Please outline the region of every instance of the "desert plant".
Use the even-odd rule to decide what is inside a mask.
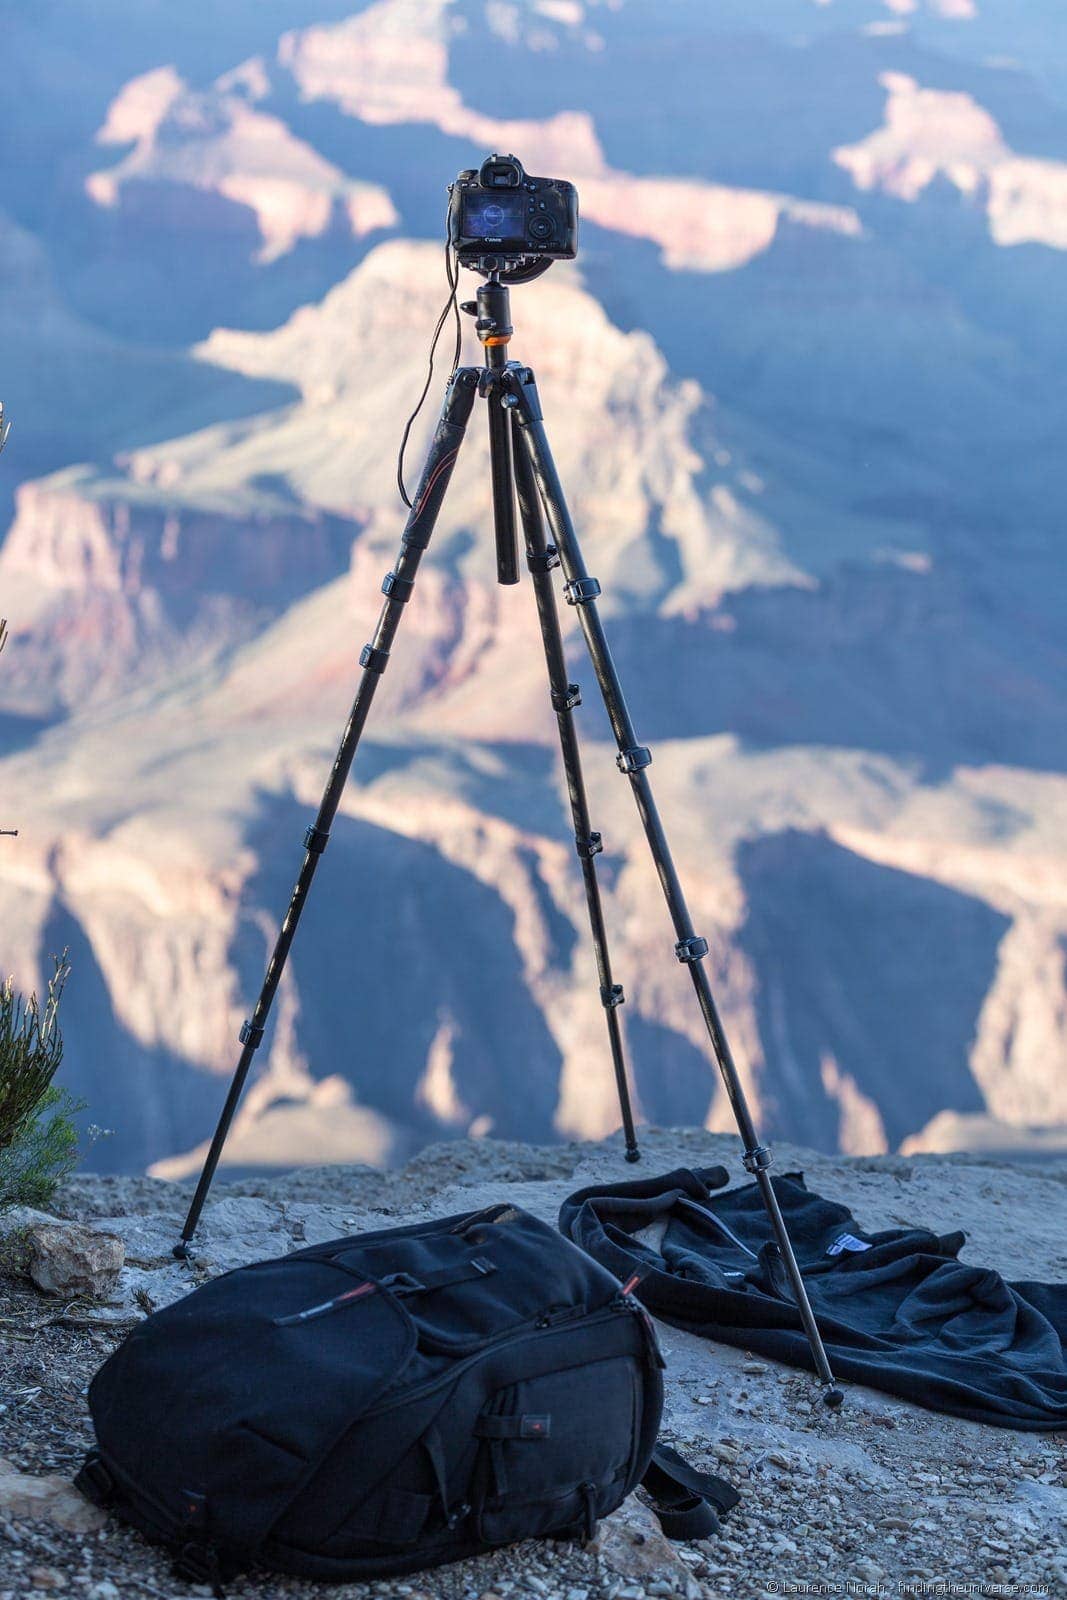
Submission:
[[[41,1205],[49,1200],[60,1180],[75,1166],[77,1141],[72,1118],[79,1108],[53,1081],[62,1059],[63,1039],[59,1021],[59,1005],[69,970],[65,952],[57,961],[43,1001],[33,992],[28,1001],[15,991],[12,979],[0,984],[0,1211],[16,1204]]]

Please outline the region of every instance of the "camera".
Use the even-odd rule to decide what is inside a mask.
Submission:
[[[495,271],[520,264],[573,258],[577,252],[578,201],[576,187],[565,180],[529,176],[516,156],[491,154],[479,169],[463,171],[449,188],[448,235],[461,264],[484,271]]]

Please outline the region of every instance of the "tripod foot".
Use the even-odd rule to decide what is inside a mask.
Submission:
[[[173,1256],[180,1260],[190,1260],[194,1258],[195,1252],[191,1241],[183,1239],[174,1245],[172,1251]]]
[[[836,1384],[824,1385],[822,1397],[824,1405],[832,1409],[836,1409],[842,1405],[845,1397],[843,1391]]]
[[[636,1143],[627,1147],[625,1153],[625,1159],[627,1163],[633,1164],[639,1162],[641,1159],[640,1151]]]

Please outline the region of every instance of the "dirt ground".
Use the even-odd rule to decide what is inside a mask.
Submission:
[[[531,1542],[405,1580],[331,1587],[266,1576],[237,1580],[228,1592],[255,1600],[398,1595],[455,1600],[540,1596],[547,1600],[638,1600],[644,1595],[726,1596],[741,1600],[800,1593],[930,1594],[941,1584],[971,1586],[970,1593],[1067,1595],[1067,1438],[996,1429],[928,1412],[851,1384],[842,1410],[827,1412],[805,1374],[662,1327],[668,1387],[665,1433],[690,1459],[735,1481],[743,1496],[716,1539],[670,1547],[643,1529],[647,1514],[634,1505],[595,1547]],[[625,1174],[616,1143],[535,1148],[484,1142],[436,1146],[399,1171],[383,1175],[365,1168],[321,1168],[218,1185],[206,1214],[197,1262],[184,1268],[169,1255],[189,1191],[147,1179],[82,1177],[71,1181],[52,1209],[56,1215],[100,1223],[124,1236],[128,1256],[119,1301],[103,1309],[46,1299],[19,1275],[17,1231],[0,1251],[0,1457],[20,1474],[71,1478],[92,1440],[85,1393],[92,1374],[134,1321],[218,1270],[342,1233],[481,1206],[504,1195],[553,1222],[562,1197],[583,1184]],[[909,1222],[969,1233],[964,1258],[996,1267],[1008,1277],[1062,1280],[1067,1272],[1067,1169],[944,1157],[835,1159],[781,1146],[777,1169],[804,1168],[811,1187],[844,1201],[868,1229]],[[173,1578],[168,1557],[116,1523],[71,1529],[46,1516],[6,1511],[0,1477],[0,1600],[129,1600],[209,1593]],[[697,1131],[646,1134],[644,1172],[724,1161],[742,1182],[736,1140]]]

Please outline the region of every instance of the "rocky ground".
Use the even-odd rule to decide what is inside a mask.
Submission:
[[[451,1600],[541,1596],[555,1600],[636,1600],[646,1595],[761,1597],[800,1592],[925,1593],[936,1583],[971,1585],[970,1592],[1067,1594],[1067,1439],[993,1429],[930,1413],[853,1385],[840,1412],[825,1411],[806,1375],[662,1328],[669,1377],[665,1432],[694,1461],[735,1481],[743,1496],[716,1540],[669,1547],[636,1499],[604,1525],[594,1547],[532,1543],[407,1580],[335,1589],[268,1577],[235,1583],[230,1592],[259,1600],[390,1594]],[[67,1484],[91,1439],[85,1396],[89,1378],[132,1321],[220,1269],[343,1232],[483,1205],[503,1193],[548,1220],[574,1187],[624,1173],[616,1143],[543,1148],[482,1142],[436,1146],[402,1169],[381,1175],[366,1168],[322,1168],[219,1186],[207,1211],[198,1261],[182,1267],[169,1254],[189,1191],[143,1178],[74,1179],[52,1207],[55,1215],[107,1228],[123,1237],[127,1261],[114,1302],[104,1307],[45,1296],[23,1276],[18,1216],[8,1221],[0,1288],[0,1600],[42,1600],[62,1593],[74,1600],[126,1600],[208,1593],[173,1578],[166,1557],[88,1507]],[[781,1146],[779,1169],[802,1166],[812,1187],[845,1201],[869,1229],[912,1221],[968,1231],[967,1256],[1018,1278],[1061,1279],[1067,1270],[1067,1168],[940,1157],[835,1159]],[[741,1179],[736,1141],[702,1132],[648,1132],[645,1141],[647,1171],[722,1161]]]

